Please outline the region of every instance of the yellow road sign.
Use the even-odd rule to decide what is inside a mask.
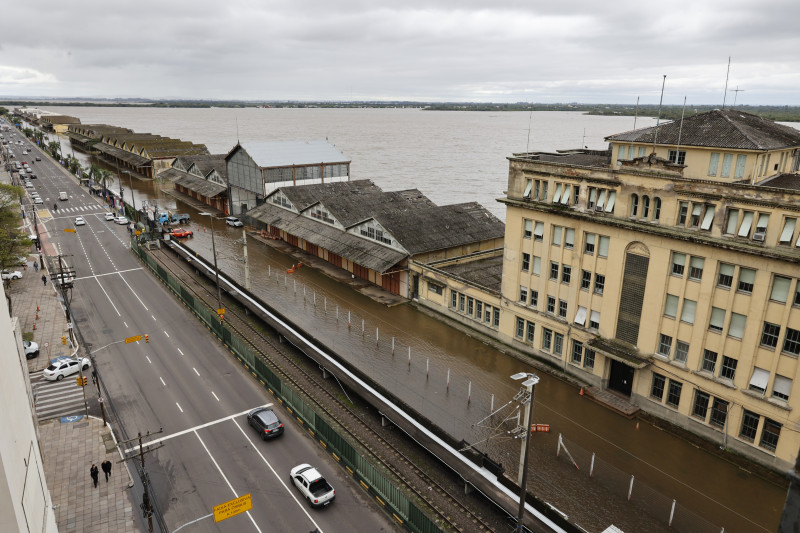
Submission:
[[[249,493],[232,500],[213,507],[214,517],[215,523],[252,509],[252,505],[251,494]]]
[[[142,339],[142,335],[136,335],[138,336],[133,336],[125,339],[125,344],[139,341]]]
[[[216,310],[216,311],[218,315],[221,315],[225,313],[225,308],[220,308]]]
[[[73,232],[73,233],[77,231],[73,228],[66,228],[65,227],[64,232]]]

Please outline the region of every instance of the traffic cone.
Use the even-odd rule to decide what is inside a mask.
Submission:
[[[582,386],[579,393],[582,397],[584,394],[584,389]]]
[[[38,312],[40,309],[38,303],[37,306],[36,311]]]
[[[36,320],[38,320],[39,319],[38,310],[37,308],[37,312],[35,316]]]
[[[34,321],[33,326],[33,330],[36,330],[36,324]]]

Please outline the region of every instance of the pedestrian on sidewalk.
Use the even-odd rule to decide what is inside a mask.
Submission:
[[[93,367],[91,375],[92,377],[92,383],[96,385],[97,379],[96,371]]]
[[[43,274],[41,278],[43,282],[43,285],[46,286],[46,284],[47,280],[46,275]]]
[[[34,261],[34,268],[35,272],[38,272],[38,262],[36,261]]]
[[[102,464],[101,462],[101,467],[105,475],[106,482],[108,482],[108,479],[111,474],[112,463],[108,460],[106,459]]]
[[[95,464],[92,464],[92,465],[90,469],[90,475],[93,481],[94,485],[94,487],[97,487],[99,474],[99,470]]]

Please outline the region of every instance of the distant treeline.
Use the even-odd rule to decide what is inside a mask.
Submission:
[[[0,101],[0,105],[12,107],[39,106],[112,107],[204,108],[218,107],[225,108],[269,107],[274,108],[416,108],[426,110],[453,111],[575,111],[593,115],[640,116],[656,117],[659,111],[657,105],[642,105],[638,106],[627,104],[591,104],[569,103],[546,104],[521,102],[513,103],[491,103],[473,102],[469,103],[392,101],[390,102],[376,101],[332,102],[326,101],[312,102],[302,101],[229,101],[195,100],[98,99],[78,102],[65,102],[56,100]],[[761,106],[737,105],[736,109],[761,116],[767,119],[784,122],[800,122],[800,106]],[[661,108],[661,117],[670,120],[680,119],[683,110],[682,106],[666,105]],[[721,107],[717,105],[694,105],[685,107],[685,116],[689,116]]]

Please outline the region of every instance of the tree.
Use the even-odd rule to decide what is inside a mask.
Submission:
[[[47,147],[50,152],[52,156],[58,160],[60,160],[60,143],[56,141],[50,141],[47,145]]]
[[[106,196],[107,192],[107,184],[114,181],[114,177],[112,173],[107,170],[102,168],[95,164],[93,164],[91,168],[90,175],[95,181],[102,184],[103,188],[103,195]]]
[[[75,156],[71,155],[67,157],[67,164],[69,169],[73,174],[77,174],[77,171],[81,169],[80,162]]]
[[[27,234],[19,229],[20,215],[18,207],[19,198],[25,193],[20,187],[0,183],[0,270],[4,270],[14,266],[19,266],[20,258],[26,256],[32,243]]]

